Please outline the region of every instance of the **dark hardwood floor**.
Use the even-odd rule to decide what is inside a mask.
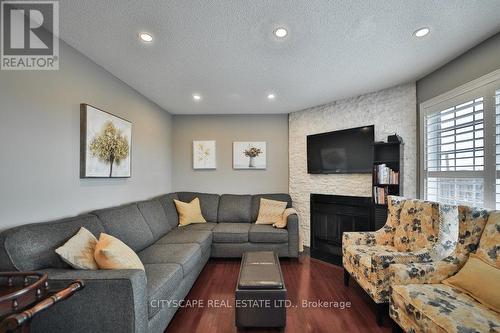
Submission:
[[[287,323],[285,332],[303,333],[314,332],[391,332],[390,318],[386,318],[383,327],[378,327],[375,321],[375,307],[368,297],[352,279],[350,287],[343,287],[343,271],[341,267],[326,263],[303,255],[298,260],[290,259],[281,259],[281,265],[288,294],[288,298],[293,306],[287,309]],[[234,292],[239,270],[240,260],[221,260],[211,259],[202,272],[187,297],[187,301],[203,300],[203,306],[182,307],[176,314],[166,331],[167,333],[206,332],[246,332],[246,330],[237,330],[234,323]],[[351,308],[324,308],[304,307],[302,301],[322,301],[351,302]],[[253,330],[249,332],[277,332],[277,330]],[[209,303],[211,299],[221,304]]]

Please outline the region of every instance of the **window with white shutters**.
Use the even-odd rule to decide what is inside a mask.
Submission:
[[[500,209],[500,70],[453,90],[448,93],[421,104],[421,173],[422,177],[421,186],[421,193],[425,199],[435,201],[452,204],[465,204],[476,206]]]

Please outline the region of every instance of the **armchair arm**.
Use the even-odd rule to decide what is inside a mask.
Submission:
[[[393,240],[393,236],[394,230],[391,226],[386,225],[380,229],[376,231],[370,232],[344,232],[342,238],[342,246],[355,245],[388,245],[392,244]]]
[[[144,271],[140,270],[85,270],[63,269],[50,269],[46,271],[49,277],[49,285],[51,289],[59,289],[64,287],[71,281],[77,279],[84,280],[85,288],[63,303],[59,304],[48,310],[41,316],[34,318],[32,325],[33,331],[46,332],[121,332],[140,333],[147,332],[148,324],[148,317],[146,279]]]
[[[299,224],[298,215],[296,214],[292,214],[287,217],[288,242],[288,247],[289,257],[294,257],[294,258],[298,257],[299,249]]]

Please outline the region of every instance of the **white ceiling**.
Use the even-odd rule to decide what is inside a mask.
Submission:
[[[141,0],[65,0],[60,2],[60,32],[62,39],[169,112],[181,114],[286,113],[414,80],[426,74],[476,44],[500,30],[500,0],[471,1],[467,0],[358,0],[354,1],[300,0]],[[424,26],[431,27],[431,32],[425,39],[417,39],[411,35],[417,29]],[[146,45],[138,40],[137,34],[144,31],[150,32],[155,38],[152,44]],[[272,31],[279,26],[287,27],[289,34],[284,40],[277,40]],[[192,93],[202,94],[202,100],[194,103]],[[269,101],[266,96],[271,92],[276,95],[275,101]]]

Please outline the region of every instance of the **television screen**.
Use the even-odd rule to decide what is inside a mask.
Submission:
[[[374,125],[361,127],[307,136],[307,143],[308,173],[313,174],[348,173],[371,173],[373,166]]]

